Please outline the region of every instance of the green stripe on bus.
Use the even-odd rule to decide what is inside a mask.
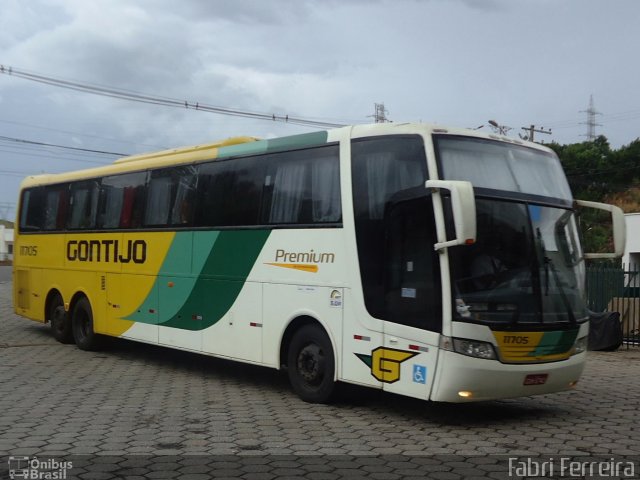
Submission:
[[[155,302],[159,300],[161,307],[159,325],[176,328],[195,331],[207,328],[219,321],[229,310],[237,298],[257,258],[268,238],[271,230],[243,230],[239,231],[214,231],[177,233],[164,261],[152,291],[163,292],[162,297],[156,301],[155,296],[146,299],[135,312],[146,312],[157,307]],[[179,270],[180,262],[184,265],[184,254],[191,245],[193,241],[193,270],[196,276],[182,276],[174,282],[169,295],[166,294],[165,283],[171,278],[171,273]],[[134,313],[126,319],[144,323],[151,323],[141,315]]]
[[[533,352],[529,353],[529,356],[540,356],[558,354],[567,352],[574,344],[578,333],[578,329],[562,331],[545,332],[539,343]]]
[[[268,238],[270,230],[244,230],[240,231],[222,231],[219,235],[189,297],[176,314],[159,325],[188,330],[201,330],[209,327],[219,321],[229,310],[237,298],[257,258]]]
[[[217,158],[225,158],[239,156],[261,154],[266,153],[267,149],[267,141],[258,141],[254,142],[251,142],[219,148]]]
[[[291,136],[268,140],[268,152],[284,150],[290,150],[298,148],[311,147],[326,144],[328,136],[327,131],[318,131],[320,132],[315,132]]]
[[[219,148],[217,158],[221,159],[235,156],[252,155],[309,147],[323,145],[327,143],[328,133],[325,131],[308,133],[273,139],[251,142]]]

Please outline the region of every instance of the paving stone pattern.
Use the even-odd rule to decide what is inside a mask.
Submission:
[[[303,403],[289,388],[285,375],[276,371],[158,347],[117,340],[110,341],[101,352],[87,352],[55,342],[46,326],[13,315],[11,303],[11,282],[0,283],[0,479],[9,478],[7,457],[69,460],[74,465],[65,478],[101,479],[120,478],[179,478],[189,480],[213,478],[332,480],[342,478],[396,479],[405,478],[508,478],[508,457],[539,457],[564,456],[633,459],[640,476],[640,349],[589,353],[588,367],[576,391],[536,397],[461,405],[434,404],[366,389],[350,389],[337,403],[328,406]]]

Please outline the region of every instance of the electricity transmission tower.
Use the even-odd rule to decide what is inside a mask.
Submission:
[[[387,116],[388,112],[385,107],[383,103],[375,103],[375,113],[374,115],[375,123],[386,123],[391,121],[387,118]]]
[[[600,124],[596,123],[596,115],[601,115],[601,113],[596,110],[594,104],[593,95],[591,95],[588,109],[579,113],[587,113],[587,122],[583,123],[587,125],[587,134],[585,135],[589,141],[594,141],[596,138],[596,126],[603,126]]]

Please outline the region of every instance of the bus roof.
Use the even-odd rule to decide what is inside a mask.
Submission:
[[[211,143],[177,148],[128,156],[117,159],[113,163],[98,167],[62,173],[34,175],[26,177],[21,184],[21,188],[93,178],[154,168],[193,163],[209,160],[264,153],[300,148],[307,148],[324,144],[333,133],[340,130],[349,131],[351,136],[355,138],[372,135],[410,133],[462,135],[524,145],[531,148],[548,151],[547,147],[526,141],[468,129],[443,127],[438,125],[418,123],[383,123],[350,126],[328,131],[320,131],[270,139],[263,139],[247,136],[233,137]]]
[[[134,162],[151,159],[161,159],[164,157],[171,157],[175,160],[175,156],[186,156],[198,159],[200,153],[205,153],[208,159],[211,155],[211,150],[223,147],[242,144],[259,140],[259,138],[242,136],[240,137],[233,137],[223,140],[207,144],[183,147],[154,152],[140,154],[119,158],[112,163],[119,164],[130,162]]]
[[[158,167],[192,163],[217,157],[219,149],[252,143],[260,143],[260,138],[244,136],[242,137],[232,137],[227,139],[200,145],[182,147],[122,157],[109,164],[102,166],[62,173],[33,175],[26,177],[21,184],[21,188],[82,179],[142,170],[151,167]]]

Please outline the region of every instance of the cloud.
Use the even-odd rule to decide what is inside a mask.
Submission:
[[[143,0],[140,4],[150,11],[168,13],[195,23],[227,22],[235,24],[240,27],[250,25],[283,25],[304,17],[308,15],[310,2],[306,0],[280,0],[276,3],[259,0],[221,0],[217,1],[181,0],[179,4],[172,0]]]
[[[455,0],[465,5],[466,6],[476,10],[494,12],[499,11],[503,11],[509,8],[509,2],[505,2],[504,0]],[[442,1],[447,1],[445,0],[439,0]]]

